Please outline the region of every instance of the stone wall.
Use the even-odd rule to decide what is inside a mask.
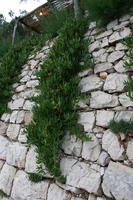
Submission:
[[[12,101],[7,104],[12,111],[11,114],[3,114],[0,123],[0,189],[8,196],[0,200],[109,200],[113,199],[120,200],[133,200],[133,141],[132,137],[126,137],[122,134],[118,137],[108,129],[109,122],[113,119],[118,120],[122,119],[127,120],[133,120],[133,103],[126,95],[126,90],[124,85],[124,81],[128,80],[132,73],[127,70],[123,67],[126,57],[127,47],[121,44],[120,40],[132,35],[132,29],[133,17],[126,15],[120,19],[112,22],[106,27],[106,30],[99,30],[95,29],[95,23],[91,23],[85,37],[91,37],[92,41],[89,47],[89,52],[95,60],[94,70],[86,70],[80,73],[81,80],[79,86],[82,92],[88,94],[88,98],[78,102],[80,113],[79,124],[83,125],[85,131],[92,139],[92,141],[86,142],[76,140],[74,136],[70,136],[68,131],[63,140],[62,147],[62,158],[60,163],[60,167],[63,175],[66,176],[66,184],[62,185],[54,182],[52,178],[44,168],[44,180],[39,183],[33,183],[29,181],[28,174],[37,171],[35,147],[33,146],[27,150],[26,141],[26,137],[22,134],[24,129],[30,122],[32,118],[32,108],[34,104],[29,101],[28,98],[38,94],[36,87],[39,83],[34,72],[40,68],[40,64],[44,61],[53,43],[46,44],[40,52],[33,56],[30,56],[27,62],[22,68],[19,78],[19,83],[14,84],[15,92],[12,97]]]

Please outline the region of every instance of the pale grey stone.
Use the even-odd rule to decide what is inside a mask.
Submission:
[[[92,194],[90,194],[88,200],[96,200],[96,196]]]
[[[24,105],[23,108],[25,110],[32,111],[32,109],[35,104],[35,103],[28,100],[26,100]]]
[[[122,105],[122,106],[127,107],[133,107],[133,101],[125,94],[127,93],[122,93],[124,94],[119,95],[119,100]]]
[[[20,129],[20,125],[18,124],[9,124],[7,131],[7,135],[10,139],[15,140],[16,140],[19,134]]]
[[[77,160],[72,158],[64,157],[65,158],[61,158],[60,165],[61,172],[63,176],[65,176],[69,175],[70,171],[71,171],[73,166],[78,162]]]
[[[117,72],[122,73],[127,71],[124,66],[125,65],[123,60],[120,60],[114,67],[114,68]]]
[[[132,25],[133,21],[133,16],[131,16],[130,18],[130,22]]]
[[[24,101],[24,99],[22,98],[18,98],[20,99],[17,99],[10,103],[12,104],[9,104],[9,108],[12,110],[17,110],[23,107]]]
[[[4,121],[5,121],[6,117],[7,117],[7,113],[5,113],[1,116],[1,120]]]
[[[133,138],[132,140],[128,142],[127,150],[126,153],[129,160],[133,162]]]
[[[94,67],[94,71],[95,75],[97,73],[103,72],[107,72],[111,70],[112,68],[113,70],[113,65],[110,63],[107,62],[105,63],[96,64]]]
[[[112,52],[108,57],[108,61],[109,63],[113,63],[118,60],[122,58],[125,54],[124,51],[114,51],[116,52]]]
[[[108,165],[108,164],[110,160],[110,158],[107,152],[103,151],[102,151],[98,159],[98,164],[101,164],[99,165],[104,166]]]
[[[36,147],[32,145],[28,152],[26,157],[25,170],[27,173],[37,173],[37,158]]]
[[[13,167],[5,163],[0,173],[0,190],[1,190],[7,195],[9,195],[12,187],[12,183],[16,172],[16,168]]]
[[[45,56],[47,56],[43,53],[38,53],[35,58],[37,60],[41,59]]]
[[[93,92],[91,93],[90,106],[92,108],[98,109],[99,107],[99,109],[101,108],[105,108],[109,107],[107,108],[115,107],[119,105],[118,98],[117,96],[111,95],[101,91],[96,91],[98,92]]]
[[[122,39],[122,37],[121,37],[119,32],[114,32],[109,38],[109,43],[113,43],[118,41]]]
[[[109,53],[104,53],[106,54],[101,55],[98,57],[97,57],[94,59],[96,63],[103,63],[107,62],[108,54]]]
[[[77,104],[78,107],[82,109],[88,108],[89,103],[89,99],[84,99],[86,100],[79,100],[79,102]]]
[[[64,190],[59,187],[55,184],[53,184],[55,183],[51,184],[48,190],[48,195],[47,200],[58,200],[56,199],[61,200],[71,200],[71,195],[69,194]]]
[[[124,90],[125,86],[125,81],[129,80],[128,79],[128,75],[124,74],[113,73],[109,75],[108,75],[104,85],[104,91],[108,91],[110,93],[118,92],[122,92]]]
[[[91,22],[89,26],[89,29],[94,29],[96,26],[96,22],[94,21],[95,22]]]
[[[110,53],[115,51],[115,48],[112,46],[110,47],[106,50],[109,54]]]
[[[2,160],[0,160],[0,170],[1,170],[4,164],[4,161]]]
[[[73,165],[71,170],[67,176],[66,183],[67,184],[71,186],[79,188],[85,190],[89,193],[92,193],[97,194],[98,192],[101,180],[101,176],[100,173],[92,169],[91,169],[89,165],[82,162],[78,162],[74,165]]]
[[[126,21],[130,19],[130,14],[129,16],[128,14],[123,16],[118,20],[121,22]]]
[[[123,120],[129,122],[130,120],[133,121],[133,112],[131,111],[119,111],[121,112],[116,112],[114,119],[114,120],[120,122],[118,121]]]
[[[39,81],[37,80],[31,80],[27,82],[26,85],[28,88],[33,88],[39,85]]]
[[[126,26],[124,29],[120,31],[120,35],[122,38],[123,39],[130,36],[132,33],[130,28],[126,28]]]
[[[76,197],[72,197],[71,200],[85,200],[82,198]]]
[[[25,85],[21,85],[16,88],[16,92],[21,92],[25,90],[26,88],[26,86]]]
[[[93,69],[89,69],[85,70],[79,73],[78,75],[82,78],[88,75],[91,75],[93,71],[91,70]]]
[[[84,131],[87,132],[91,131],[93,129],[95,122],[95,113],[93,112],[82,112],[81,114],[80,112],[80,117],[78,121],[78,123],[82,125],[84,127]]]
[[[81,90],[81,92],[89,92],[94,90],[101,89],[103,85],[103,81],[98,77],[95,75],[91,75],[89,76],[81,79],[81,80],[79,84],[79,86]]]
[[[19,170],[16,175],[14,181],[11,196],[14,200],[42,200],[46,199],[49,183],[49,182],[45,180],[38,183],[34,183],[29,180],[28,174],[21,170]]]
[[[105,130],[102,140],[102,148],[109,153],[109,154],[113,160],[123,160],[123,156],[124,150],[123,146],[120,145],[122,144],[120,144],[118,139],[116,135],[109,130],[107,130],[106,132]]]
[[[30,76],[27,75],[25,76],[21,79],[20,80],[21,83],[25,83],[30,80]]]
[[[18,111],[13,111],[10,117],[10,123],[15,123],[17,118]]]
[[[85,158],[83,159],[91,161],[93,162],[97,160],[99,156],[101,151],[101,147],[98,140],[95,135],[91,134],[88,135],[91,137],[91,141],[85,142],[83,142],[82,154],[82,158]]]
[[[4,137],[0,135],[0,159],[5,160],[6,160],[7,150],[9,143],[9,141]]]
[[[94,58],[96,58],[102,55],[106,52],[106,49],[102,49],[104,48],[101,49],[97,51],[94,51],[92,54]]]
[[[24,134],[24,130],[23,127],[20,131],[20,133],[18,137],[18,141],[22,143],[26,143],[27,142],[27,138],[25,132]]]
[[[77,140],[75,136],[71,135],[73,136],[71,136],[68,131],[67,133],[63,139],[62,146],[63,151],[67,154],[72,155],[79,157],[81,153],[82,144],[81,140]]]
[[[117,200],[132,200],[133,198],[133,191],[132,187],[133,183],[133,169],[129,167],[123,165],[119,163],[117,163],[110,161],[110,163],[106,171],[104,176],[102,185],[103,191],[106,196],[111,198],[115,198]]]
[[[28,70],[24,71],[26,70],[23,71],[23,69],[20,75],[20,77],[23,77],[27,75],[29,71]]]
[[[38,64],[40,62],[37,60],[31,60],[27,63],[30,65],[30,69],[34,69]]]
[[[108,38],[106,37],[107,38],[103,38],[101,42],[101,48],[107,47],[109,44]]]
[[[37,90],[31,88],[23,92],[19,93],[19,96],[22,98],[26,99],[30,97],[34,96],[34,95],[36,91]]]
[[[116,46],[115,50],[117,51],[122,50],[127,50],[129,48],[127,46],[121,43],[117,43]]]
[[[6,123],[5,123],[1,121],[0,122],[0,135],[5,135],[6,133],[7,127]]]
[[[115,20],[110,22],[107,26],[107,30],[114,28],[113,27],[118,25],[118,20],[117,19]]]
[[[124,29],[124,27],[129,25],[130,22],[128,21],[124,21],[126,22],[122,22],[122,23],[118,25],[113,27],[113,30],[117,31],[123,29]],[[122,39],[122,38],[121,37],[121,39]]]
[[[16,123],[23,123],[24,119],[25,113],[22,109],[21,111],[19,111],[17,116]]]
[[[89,53],[93,52],[94,51],[99,49],[100,47],[100,43],[101,45],[100,41],[96,41],[90,45],[89,46]]]
[[[96,125],[99,126],[104,127],[108,127],[109,124],[112,119],[113,121],[114,115],[114,111],[99,110],[98,109],[96,116]]]
[[[27,149],[25,146],[20,143],[16,142],[17,143],[13,143],[9,145],[7,149],[7,153],[6,160],[9,165],[12,165],[17,167],[20,168],[20,169],[25,167],[25,161],[26,157]]]
[[[113,32],[112,30],[108,30],[104,32],[103,32],[100,34],[96,36],[96,40],[99,39],[104,38],[111,35]]]

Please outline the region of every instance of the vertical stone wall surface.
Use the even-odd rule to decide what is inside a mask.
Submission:
[[[126,38],[132,34],[133,26],[133,17],[126,15],[120,19],[112,22],[103,30],[99,30],[95,28],[95,23],[90,24],[85,37],[91,37],[91,43],[88,48],[95,62],[94,70],[88,69],[78,74],[81,78],[79,85],[82,92],[88,94],[88,98],[78,102],[80,117],[78,123],[84,126],[84,131],[93,139],[88,142],[83,142],[79,140],[75,140],[75,136],[70,136],[68,132],[63,139],[62,148],[63,152],[60,167],[63,175],[66,176],[66,184],[62,185],[54,182],[52,178],[44,168],[44,180],[38,183],[34,183],[29,180],[28,174],[36,172],[37,168],[35,146],[31,146],[28,150],[26,143],[26,137],[23,133],[23,129],[29,124],[32,119],[32,109],[34,104],[27,99],[32,96],[39,95],[36,87],[39,83],[34,72],[40,69],[40,64],[45,60],[53,43],[46,44],[36,55],[30,56],[27,62],[22,68],[19,78],[19,82],[13,85],[15,91],[11,101],[7,106],[12,110],[11,114],[4,113],[1,118],[0,123],[0,190],[6,194],[6,197],[0,199],[1,200],[109,200],[113,199],[120,200],[133,200],[133,142],[132,135],[127,137],[122,134],[118,136],[112,133],[108,128],[110,120],[114,119],[119,121],[121,119],[128,120],[133,120],[133,102],[126,95],[126,90],[124,82],[132,76],[132,71],[129,71],[124,68],[124,62],[127,60],[126,53],[129,49],[121,43],[120,40]]]

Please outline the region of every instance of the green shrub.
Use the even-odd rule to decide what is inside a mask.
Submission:
[[[81,21],[76,22],[75,20],[69,19],[62,28],[60,32],[59,36],[54,45],[46,61],[41,67],[38,77],[40,81],[39,89],[41,92],[39,96],[33,98],[36,103],[36,105],[33,110],[33,120],[26,130],[26,133],[29,145],[32,144],[36,145],[37,149],[38,157],[38,163],[45,164],[46,168],[53,177],[57,180],[61,182],[65,181],[64,177],[61,176],[60,169],[60,148],[62,139],[66,131],[70,129],[70,134],[75,134],[79,138],[83,140],[87,140],[91,139],[82,132],[82,128],[76,124],[79,116],[77,109],[77,102],[81,95],[78,86],[79,81],[78,72],[82,70],[82,68],[79,64],[82,57],[86,58],[85,54],[86,50],[84,45],[87,43],[83,38],[83,36],[87,27],[87,20],[81,19]],[[90,65],[92,64],[90,59]]]
[[[10,100],[11,96],[13,93],[13,91],[12,84],[16,82],[18,78],[18,76],[21,70],[22,65],[24,65],[26,61],[27,58],[36,45],[38,45],[38,49],[43,43],[44,45],[46,38],[41,36],[39,37],[35,37],[34,35],[31,39],[21,42],[17,45],[11,48],[10,48],[1,61],[0,68],[0,115],[2,115],[7,109],[7,104]]]
[[[86,11],[87,10],[88,10],[90,19],[93,21],[95,21],[99,22],[100,26],[104,26],[111,21],[117,18],[118,18],[123,15],[128,13],[131,9],[133,6],[133,0],[85,0],[81,0],[82,5]]]
[[[7,196],[1,189],[0,192],[0,198],[3,198]]]
[[[122,120],[121,120],[118,122],[117,122],[113,120],[112,120],[109,125],[109,129],[113,131],[111,132],[117,133],[115,134],[122,133],[127,134],[128,132],[133,131],[133,121],[129,121],[129,122]]]

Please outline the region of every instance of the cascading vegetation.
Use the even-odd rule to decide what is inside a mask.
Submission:
[[[45,43],[46,39],[46,38],[41,36],[37,37],[38,36],[32,36],[29,40],[25,40],[17,45],[13,47],[9,48],[8,52],[5,55],[1,61],[0,68],[0,115],[2,115],[7,109],[7,104],[9,101],[13,92],[12,84],[14,84],[17,80],[20,72],[23,64],[24,65],[25,63],[27,58],[31,52],[31,51],[34,50],[35,45],[37,49],[38,48],[42,46]]]
[[[45,164],[46,168],[53,177],[60,182],[64,182],[64,177],[61,176],[60,167],[60,152],[61,142],[64,135],[67,130],[69,130],[71,134],[75,134],[79,138],[83,140],[89,140],[85,133],[82,132],[82,128],[77,123],[79,116],[77,109],[77,102],[81,96],[80,90],[78,89],[78,85],[79,81],[78,72],[84,68],[79,65],[79,63],[83,57],[83,61],[87,60],[86,53],[88,54],[87,45],[88,47],[88,42],[83,39],[83,36],[86,30],[88,24],[88,20],[82,18],[78,22],[71,18],[69,18],[65,23],[65,24],[60,31],[60,33],[45,63],[41,66],[41,70],[39,71],[38,76],[40,83],[38,88],[41,94],[33,99],[36,103],[36,105],[33,109],[33,119],[31,123],[26,130],[26,133],[29,145],[32,144],[36,145],[38,154],[39,172],[41,174],[41,165]],[[39,181],[42,177],[39,175],[31,174],[30,179],[34,181]],[[86,67],[92,67],[92,60],[88,57],[89,61]]]
[[[132,132],[133,130],[133,121],[129,121],[129,122],[122,120],[119,121],[119,122],[112,120],[109,125],[109,129],[113,131],[115,134],[122,133],[127,134],[128,132]]]

